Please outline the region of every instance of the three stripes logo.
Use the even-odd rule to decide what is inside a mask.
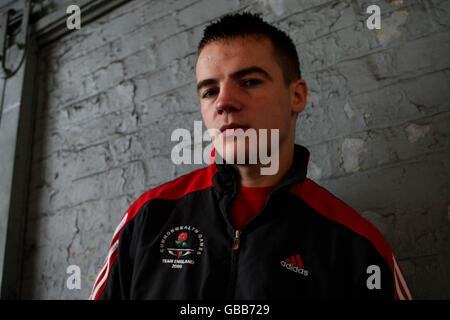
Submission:
[[[296,256],[292,256],[281,261],[281,266],[293,272],[295,272],[304,276],[308,276],[309,272],[309,271],[305,269],[301,258],[299,254],[294,255]]]

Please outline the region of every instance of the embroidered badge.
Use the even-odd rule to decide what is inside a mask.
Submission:
[[[166,232],[163,236],[160,243],[160,252],[162,255],[162,264],[171,264],[171,268],[178,269],[182,269],[184,265],[188,264],[193,265],[198,257],[203,253],[204,247],[204,237],[197,228],[190,226],[177,226]]]

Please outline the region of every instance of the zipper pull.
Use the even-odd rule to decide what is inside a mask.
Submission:
[[[241,231],[240,230],[236,230],[235,232],[235,236],[233,246],[233,250],[237,250],[239,248],[240,240]]]

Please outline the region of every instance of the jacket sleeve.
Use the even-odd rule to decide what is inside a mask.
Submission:
[[[132,243],[132,234],[134,221],[130,221],[128,211],[122,218],[114,233],[107,255],[94,284],[89,300],[126,300],[130,298],[130,292],[132,273],[132,260],[130,256],[130,252]]]
[[[355,299],[364,299],[403,300],[412,300],[412,296],[408,286],[394,254],[390,250],[382,255],[374,248],[367,248],[365,253],[360,252],[359,258],[355,256],[353,272],[354,276],[351,297]]]

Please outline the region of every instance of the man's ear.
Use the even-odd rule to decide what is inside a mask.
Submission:
[[[307,99],[307,86],[306,82],[302,79],[298,79],[300,80],[293,81],[291,84],[291,109],[293,113],[299,113],[303,111],[306,105]]]

